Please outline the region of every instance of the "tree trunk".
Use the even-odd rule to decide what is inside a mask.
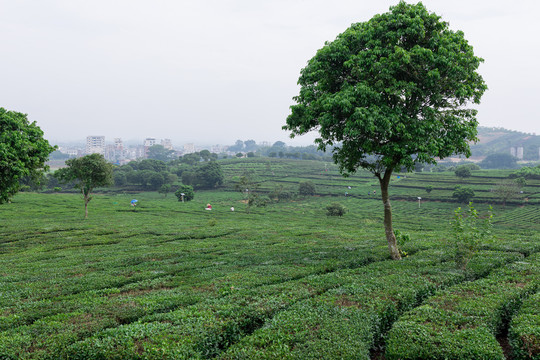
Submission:
[[[392,224],[392,211],[390,202],[389,198],[388,189],[392,173],[392,169],[387,169],[385,172],[383,177],[377,176],[379,180],[380,184],[382,200],[384,207],[384,226],[389,249],[391,256],[393,260],[401,260],[401,256],[399,252]]]
[[[89,218],[88,217],[88,211],[87,207],[88,205],[89,199],[86,195],[84,198],[85,208],[85,219]]]

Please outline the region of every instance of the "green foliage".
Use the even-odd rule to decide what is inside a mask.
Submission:
[[[146,154],[148,159],[154,159],[156,160],[165,162],[170,160],[174,158],[174,150],[167,150],[164,146],[160,145],[154,145],[150,147],[149,147]]]
[[[505,179],[498,182],[493,190],[499,197],[502,201],[505,207],[507,201],[515,198],[519,196],[520,187],[517,182],[509,179]]]
[[[448,214],[457,207],[449,201],[457,179],[452,172],[407,174],[399,179],[394,175],[391,187],[400,200],[393,203],[396,227],[412,239],[404,247],[408,254],[402,261],[389,261],[388,250],[380,240],[380,198],[373,196],[374,180],[368,172],[359,172],[343,180],[335,165],[308,161],[256,158],[219,160],[226,178],[221,190],[200,191],[192,201],[182,204],[153,192],[135,194],[109,191],[95,194],[92,218],[82,223],[72,215],[80,200],[76,194],[21,193],[8,205],[0,206],[0,268],[9,270],[0,276],[0,358],[24,359],[187,358],[245,359],[268,358],[366,358],[385,345],[389,330],[413,322],[418,308],[440,294],[438,311],[459,302],[459,306],[410,333],[394,338],[404,345],[400,352],[421,358],[435,357],[451,347],[472,349],[477,339],[481,348],[497,350],[491,331],[475,334],[475,328],[499,328],[511,319],[511,311],[499,311],[495,303],[514,310],[531,290],[530,281],[514,274],[514,269],[535,261],[539,251],[540,214],[537,210],[540,181],[530,179],[524,190],[530,199],[521,206],[498,206],[494,226],[501,241],[488,243],[470,260],[466,271],[456,270],[452,255],[442,247],[439,239],[449,238]],[[247,196],[234,190],[242,175],[251,177],[260,198],[276,189],[295,194],[299,181],[313,181],[319,196],[270,203],[264,208],[251,207],[251,213],[245,213]],[[489,190],[510,171],[482,171],[471,181],[482,202],[475,205],[481,214],[496,197]],[[516,280],[499,292],[499,300],[476,298],[476,294],[489,294],[481,279],[498,268],[513,270],[507,278]],[[343,218],[319,216],[326,206],[340,197],[349,185],[348,214]],[[416,197],[430,183],[438,190],[419,209]],[[462,337],[453,334],[454,318],[465,332]],[[460,292],[448,291],[458,284],[471,286]],[[539,269],[525,268],[523,272],[538,277]],[[137,211],[131,211],[130,199],[139,199]],[[212,211],[202,210],[208,202],[214,207]],[[527,290],[517,296],[514,288]]]
[[[503,330],[508,321],[519,308],[523,300],[538,289],[540,263],[538,255],[532,258],[520,261],[497,270],[484,279],[458,284],[440,292],[430,298],[422,305],[405,314],[397,321],[389,332],[385,359],[505,359],[503,352],[496,338]]]
[[[456,154],[470,155],[469,142],[477,140],[476,110],[464,108],[467,103],[478,103],[487,87],[477,70],[482,60],[474,55],[473,50],[460,31],[454,32],[435,14],[431,13],[420,3],[413,5],[401,1],[387,13],[375,16],[367,22],[354,24],[332,42],[326,43],[302,70],[298,82],[301,88],[283,129],[291,131],[291,136],[301,135],[317,129],[320,135],[315,141],[321,151],[332,147],[333,158],[344,175],[351,174],[362,168],[372,172],[380,182],[381,194],[385,209],[384,228],[392,258],[399,259],[392,228],[391,208],[388,193],[388,186],[393,172],[402,168],[413,170],[416,163],[435,164],[437,160]]]
[[[403,250],[406,244],[410,243],[411,239],[410,234],[406,233],[402,233],[399,229],[394,229],[394,234],[396,238],[396,242],[401,256],[403,257],[407,257],[408,253],[407,252]]]
[[[474,190],[468,187],[467,187],[460,185],[456,186],[453,193],[452,192],[452,197],[457,199],[459,202],[463,203],[467,203],[471,201],[471,200],[475,195]]]
[[[260,207],[266,207],[271,201],[271,199],[267,196],[261,196],[258,194],[251,192],[248,196],[248,207],[253,207],[251,206]]]
[[[192,182],[195,188],[206,189],[213,189],[223,184],[224,178],[223,170],[219,164],[215,161],[210,161],[203,164],[196,168]]]
[[[345,207],[342,204],[338,203],[332,203],[326,207],[326,215],[329,216],[338,216],[340,217],[344,215],[347,211]]]
[[[337,38],[320,49],[301,72],[299,82],[301,90],[284,129],[292,131],[293,136],[303,134],[318,127],[320,136],[316,141],[321,149],[341,143],[333,148],[334,158],[343,170],[353,172],[360,166],[375,172],[383,168],[414,168],[415,161],[433,164],[435,157],[442,158],[458,153],[470,154],[468,142],[476,140],[476,110],[462,108],[462,104],[469,102],[478,103],[487,86],[476,71],[482,60],[474,55],[462,32],[454,32],[436,15],[427,11],[422,4],[412,5],[401,2],[387,13],[375,16],[367,22],[354,24]]]
[[[519,177],[526,179],[540,179],[540,166],[535,166],[537,167],[524,167],[514,172],[509,176],[512,178],[521,178]]]
[[[101,154],[91,154],[83,157],[70,159],[65,162],[68,167],[57,170],[54,174],[60,181],[64,183],[75,182],[75,187],[79,189],[83,195],[85,207],[85,218],[89,217],[87,209],[88,202],[92,199],[91,194],[96,187],[105,187],[113,184],[113,165],[107,162]]]
[[[158,193],[163,194],[166,198],[167,194],[171,191],[171,184],[164,184],[159,188]]]
[[[485,218],[481,219],[477,211],[473,206],[470,202],[466,211],[459,207],[454,211],[454,220],[452,223],[453,236],[451,240],[451,244],[454,257],[457,267],[464,270],[474,255],[480,250],[481,246],[485,244],[493,239],[492,232],[492,220],[493,216],[491,206]]]
[[[316,191],[314,183],[310,181],[306,181],[304,182],[300,182],[298,188],[298,193],[303,196],[310,196],[315,195]]]
[[[469,168],[471,171],[480,170],[481,168],[478,164],[474,163],[466,163],[461,165],[459,166],[461,166]]]
[[[495,154],[491,154],[487,156],[480,164],[481,167],[485,169],[514,169],[518,167],[516,158],[510,154],[506,153],[497,153]]]
[[[175,193],[175,195],[178,199],[178,201],[190,201],[194,199],[195,194],[192,186],[188,185],[181,185]]]
[[[454,172],[456,176],[462,179],[470,177],[472,175],[471,170],[468,166],[462,165],[456,168]]]
[[[428,194],[431,193],[432,189],[433,191],[433,186],[431,185],[427,185],[425,188],[425,189]]]
[[[51,146],[48,141],[43,138],[43,131],[37,126],[35,122],[30,123],[26,114],[10,111],[0,107],[0,204],[7,202],[19,191],[20,181],[25,177],[30,177],[36,180],[49,168],[45,163],[50,155],[57,147]]]
[[[536,360],[540,359],[540,306],[540,292],[538,292],[524,301],[516,316],[512,318],[509,329],[509,341],[512,347],[514,358],[519,360],[532,359]]]

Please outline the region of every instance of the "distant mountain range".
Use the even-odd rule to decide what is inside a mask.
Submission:
[[[533,134],[529,134],[502,128],[484,127],[478,127],[478,134],[479,142],[475,144],[471,145],[472,157],[475,158],[482,158],[488,155],[496,153],[503,153],[510,154],[512,147],[523,147],[523,160],[535,161],[539,160],[540,136]]]

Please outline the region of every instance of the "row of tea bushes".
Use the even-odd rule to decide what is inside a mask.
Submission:
[[[162,313],[148,313],[137,321],[122,325],[110,323],[107,329],[100,328],[97,323],[93,333],[89,328],[84,334],[71,331],[54,333],[51,328],[40,334],[40,329],[29,328],[40,340],[26,345],[25,352],[14,353],[19,347],[0,342],[0,354],[7,358],[19,358],[34,359],[51,357],[77,359],[142,359],[211,358],[219,355],[255,332],[264,325],[289,314],[304,320],[309,325],[308,309],[312,308],[319,322],[326,324],[323,331],[327,337],[326,348],[331,343],[344,349],[351,349],[353,342],[340,342],[344,332],[361,331],[364,335],[353,348],[355,352],[361,341],[363,352],[368,351],[397,315],[437,289],[465,280],[466,274],[455,270],[452,262],[440,263],[441,253],[434,251],[427,251],[401,262],[387,261],[377,262],[351,270],[346,269],[271,285],[267,285],[251,288],[233,288],[223,297],[210,299]],[[519,259],[521,255],[513,253],[485,253],[477,258],[478,273],[485,273],[487,268],[492,269]],[[357,304],[344,302],[342,295],[336,296],[341,288],[343,293],[358,294]],[[321,348],[314,340],[305,344],[306,350],[297,354],[299,358],[313,352],[314,347]],[[357,305],[362,303],[365,296],[368,310],[356,310]],[[378,306],[378,299],[388,299],[384,305]],[[69,326],[69,319],[58,319]],[[482,261],[487,255],[492,261]],[[341,320],[335,315],[342,312]],[[88,321],[101,321],[90,317]],[[365,327],[366,323],[374,326]],[[410,291],[411,286],[417,290]]]
[[[514,358],[517,359],[529,359],[540,360],[540,291],[523,302],[523,305],[511,322],[509,330],[509,339],[512,346]]]
[[[142,318],[137,322],[99,332],[93,336],[73,344],[65,351],[64,356],[71,359],[126,359],[175,359],[180,358],[191,359],[215,357],[220,351],[261,326],[265,320],[302,299],[308,298],[339,285],[339,277],[328,275],[315,275],[302,279],[250,289],[231,290],[230,294],[221,298],[213,299],[164,313],[149,315]],[[115,357],[118,353],[123,354],[119,357]],[[158,348],[162,352],[154,352]]]
[[[440,263],[441,254],[435,251],[425,251],[399,262],[389,261],[372,264],[364,268],[340,272],[341,286],[330,289],[324,293],[304,301],[300,301],[267,321],[264,326],[232,346],[220,355],[220,359],[269,359],[273,358],[288,359],[329,359],[340,358],[369,359],[370,351],[381,344],[386,333],[399,314],[417,305],[424,299],[442,288],[464,281],[467,275],[455,269],[455,265],[450,262]],[[477,268],[481,274],[510,262],[522,259],[521,255],[514,253],[491,253],[483,254],[474,259],[485,265]],[[492,261],[482,261],[486,254]]]
[[[538,289],[540,282],[540,254],[534,254],[527,258],[499,269],[483,279],[459,284],[437,294],[421,306],[407,313],[398,320],[389,332],[386,350],[386,359],[504,359],[503,351],[495,337],[504,330],[512,316],[519,308],[523,300]]]

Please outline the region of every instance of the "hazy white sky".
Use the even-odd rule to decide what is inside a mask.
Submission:
[[[367,20],[376,14],[385,12],[399,1],[377,0],[152,0],[0,0],[0,107],[25,113],[45,131],[45,137],[52,141],[84,139],[88,135],[105,135],[109,141],[115,136],[125,139],[170,138],[176,146],[190,141],[199,144],[232,144],[236,139],[274,142],[280,140],[290,144],[310,144],[314,136],[306,136],[290,140],[287,133],[281,130],[298,89],[297,82],[300,70],[324,43],[332,40],[353,23]],[[538,21],[540,1],[534,0],[423,0],[424,5],[448,22],[453,30],[462,30],[477,55],[486,60],[479,70],[489,87],[479,108],[478,118],[481,126],[498,126],[521,131],[540,133],[540,124],[537,107],[540,99],[538,61],[540,55]]]

